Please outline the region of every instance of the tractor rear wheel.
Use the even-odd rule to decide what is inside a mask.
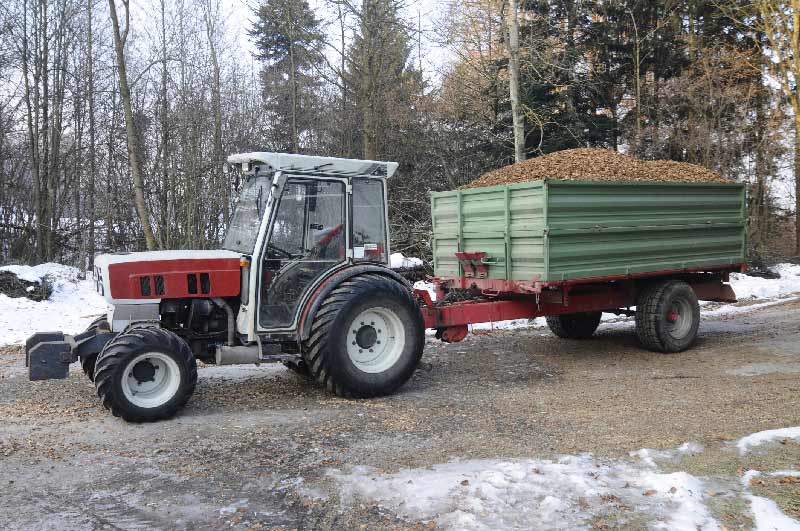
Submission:
[[[94,374],[97,391],[104,407],[114,415],[130,422],[151,422],[171,417],[186,404],[193,393],[197,382],[197,367],[195,358],[188,344],[173,332],[153,327],[131,329],[119,335],[109,342],[98,357]]]
[[[421,311],[408,289],[397,281],[375,274],[364,274],[344,281],[329,293],[313,318],[310,336],[304,345],[304,356],[312,377],[331,392],[343,397],[364,398],[390,394],[400,387],[412,376],[420,361],[424,345],[424,326]]]
[[[587,312],[552,316],[547,316],[546,321],[551,331],[558,337],[568,339],[587,339],[591,337],[598,327],[602,316],[602,312]]]
[[[94,382],[94,371],[98,355],[97,353],[85,356],[80,360],[81,366],[84,373],[90,381]],[[87,327],[86,331],[96,331],[100,330],[105,331],[110,331],[110,327],[106,317],[104,316],[96,319]]]
[[[689,348],[696,338],[700,319],[700,310],[697,297],[690,285],[683,281],[671,280],[657,283],[650,286],[641,293],[637,301],[636,320],[636,333],[642,345],[649,350],[665,353],[681,352]]]

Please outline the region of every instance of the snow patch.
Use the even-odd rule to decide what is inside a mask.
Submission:
[[[339,484],[343,503],[352,504],[359,500],[369,500],[395,512],[399,517],[409,520],[435,520],[443,530],[486,531],[500,529],[572,529],[588,527],[593,518],[601,518],[617,509],[617,518],[627,519],[637,515],[650,518],[652,527],[674,530],[716,530],[721,529],[703,503],[705,489],[700,479],[683,472],[663,474],[649,466],[643,467],[626,460],[599,460],[587,453],[577,456],[564,456],[556,460],[483,460],[455,461],[425,469],[410,469],[391,474],[380,474],[373,468],[357,467],[347,474],[335,471],[329,473]]]
[[[796,439],[800,439],[800,427],[790,427],[763,431],[752,434],[739,439],[736,445],[739,451],[740,455],[744,455],[749,451],[751,447],[757,446],[777,439],[783,439],[787,438]]]
[[[760,300],[781,298],[800,293],[800,265],[794,264],[778,264],[771,269],[781,277],[776,279],[768,279],[737,273],[732,273],[730,282],[739,300]]]
[[[52,284],[53,292],[48,300],[37,302],[23,297],[14,299],[0,293],[0,345],[21,343],[36,331],[62,331],[69,334],[76,334],[84,331],[91,322],[108,311],[108,304],[95,290],[93,279],[80,280],[78,268],[51,263],[34,266],[5,266],[0,269],[13,272],[20,278],[32,282],[40,282],[46,275]]]
[[[789,517],[782,512],[774,501],[767,498],[748,494],[747,497],[750,503],[751,509],[754,519],[756,531],[800,531],[800,522]]]
[[[390,267],[394,269],[413,268],[420,267],[423,265],[423,261],[419,258],[413,257],[407,257],[401,253],[392,253],[390,256]]]

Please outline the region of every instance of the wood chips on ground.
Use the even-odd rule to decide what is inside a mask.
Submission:
[[[731,182],[715,172],[694,164],[672,161],[645,161],[607,149],[589,148],[580,148],[560,151],[527,160],[488,172],[477,179],[461,187],[463,189],[540,180],[547,178],[559,180],[585,180],[608,181],[706,183],[727,183]]]

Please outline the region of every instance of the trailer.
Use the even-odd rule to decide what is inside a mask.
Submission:
[[[668,354],[688,349],[696,338],[700,316],[698,300],[735,302],[728,275],[745,267],[745,190],[740,184],[659,184],[559,181],[555,180],[432,193],[434,295],[413,285],[388,267],[390,252],[386,181],[397,170],[397,163],[257,152],[230,156],[229,167],[242,173],[244,185],[221,250],[139,252],[101,255],[95,258],[96,290],[108,300],[111,310],[82,333],[39,332],[26,341],[26,363],[31,381],[68,377],[69,365],[78,361],[109,412],[134,423],[170,418],[189,401],[197,381],[197,360],[218,365],[278,362],[343,397],[366,398],[393,393],[409,379],[421,361],[427,328],[446,343],[464,340],[472,324],[544,316],[552,332],[561,338],[586,339],[593,335],[604,312],[636,316],[636,333],[645,348]]]

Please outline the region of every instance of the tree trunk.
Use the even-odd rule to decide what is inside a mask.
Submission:
[[[514,140],[515,162],[524,161],[526,157],[525,148],[525,133],[524,118],[520,98],[519,44],[519,32],[518,9],[516,0],[508,0],[508,7],[509,13],[504,16],[507,29],[507,49],[509,56],[509,67],[510,77],[509,81]]]
[[[800,256],[800,113],[797,112],[800,110],[800,103],[795,106],[794,117],[795,138],[794,155],[795,198],[795,253]]]
[[[96,250],[95,241],[95,223],[96,219],[95,202],[96,162],[96,143],[95,128],[94,83],[93,26],[93,0],[87,0],[87,82],[88,86],[87,93],[89,136],[89,168],[87,198],[87,214],[89,218],[88,237],[88,262],[89,270],[93,271],[93,261]]]
[[[134,193],[134,203],[142,228],[147,249],[152,251],[157,247],[150,223],[150,218],[144,195],[144,183],[141,165],[138,135],[133,120],[130,90],[128,81],[124,51],[125,42],[127,38],[129,27],[129,12],[127,0],[122,0],[125,7],[126,25],[124,33],[120,34],[120,27],[115,4],[116,0],[109,0],[110,13],[112,21],[114,45],[116,54],[120,95],[125,119],[129,165],[132,173]]]

